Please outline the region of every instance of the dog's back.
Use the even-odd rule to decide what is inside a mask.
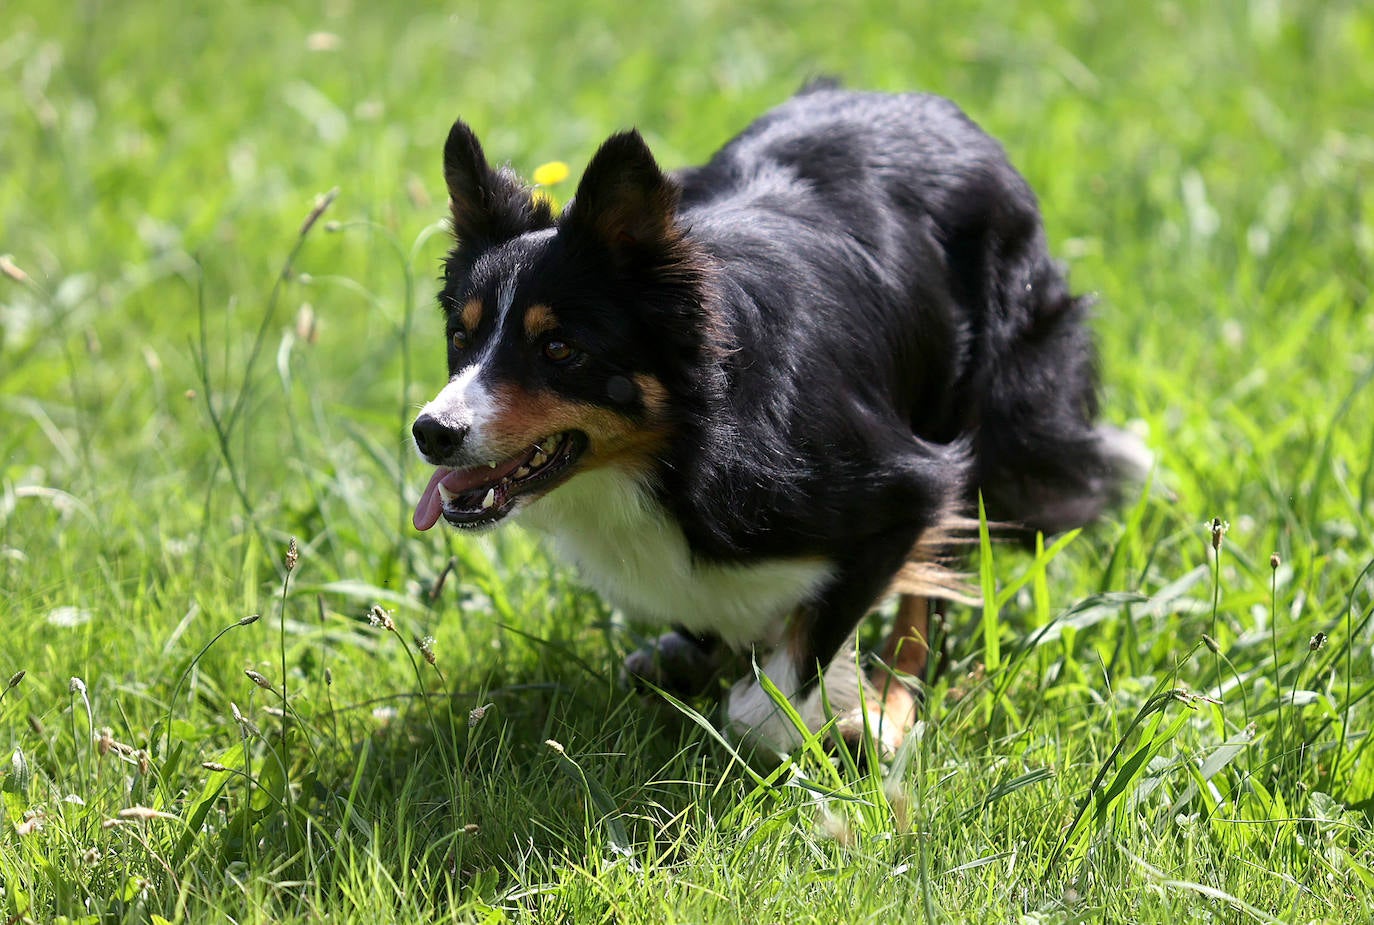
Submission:
[[[891,410],[908,421],[912,434],[937,444],[967,441],[973,454],[964,481],[967,501],[982,492],[991,518],[1050,534],[1087,523],[1111,501],[1120,479],[1148,465],[1148,455],[1130,437],[1095,426],[1097,381],[1093,344],[1085,327],[1086,301],[1074,298],[1048,253],[1035,196],[1000,146],[948,100],[936,96],[855,93],[823,88],[800,94],[756,121],[701,167],[681,171],[680,221],[714,258],[733,267],[752,311],[725,319],[747,359],[736,371],[740,400],[762,395],[769,405],[758,413],[776,417],[779,377],[791,382],[790,428],[813,431],[822,444],[862,427],[863,416]],[[861,408],[835,398],[853,395]]]

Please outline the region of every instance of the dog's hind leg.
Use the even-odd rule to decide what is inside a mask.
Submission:
[[[929,659],[930,645],[930,628],[932,608],[930,599],[920,595],[902,594],[900,598],[893,627],[881,651],[881,659],[888,668],[907,676],[920,679],[925,677]]]
[[[932,613],[938,618],[931,598],[922,595],[904,594],[900,596],[893,627],[879,654],[879,663],[869,671],[868,680],[881,705],[882,722],[893,729],[893,735],[884,735],[882,739],[894,738],[899,743],[902,735],[913,723],[920,705],[919,688],[914,687],[926,678],[930,663]]]

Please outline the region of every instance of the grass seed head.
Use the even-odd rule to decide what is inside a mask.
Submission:
[[[270,681],[260,673],[251,669],[247,669],[244,673],[255,684],[261,688],[274,692],[274,689]]]
[[[317,31],[309,34],[306,39],[306,48],[313,52],[324,52],[337,50],[343,44],[340,36],[334,33],[325,31]]]
[[[248,626],[260,620],[261,615],[256,613],[255,614],[251,614],[240,619],[237,624],[239,626]]]
[[[1309,639],[1309,651],[1316,652],[1324,648],[1328,640],[1327,634],[1323,632],[1318,632]]]
[[[299,559],[299,552],[297,542],[295,538],[291,537],[289,541],[287,553],[286,552],[285,562],[288,572],[293,571]]]
[[[1229,522],[1214,517],[1210,523],[1211,541],[1213,549],[1219,551],[1222,545],[1224,535],[1229,529]]]
[[[410,174],[405,185],[407,196],[413,206],[419,210],[428,210],[432,204],[432,199],[423,181],[414,174]]]
[[[241,712],[235,703],[230,702],[231,712],[236,722],[244,732],[253,735],[261,734],[256,725],[246,718]]]
[[[16,282],[22,283],[27,282],[29,278],[26,272],[16,265],[9,254],[0,255],[0,272]]]
[[[1269,563],[1271,570],[1277,570],[1277,569],[1281,563],[1281,560],[1278,553],[1272,553],[1269,559]]]
[[[316,316],[311,303],[303,301],[298,310],[295,322],[295,332],[298,339],[309,345],[314,345],[318,339],[318,328]],[[325,227],[329,231],[329,225],[338,223],[327,223]]]
[[[118,810],[117,817],[124,820],[143,821],[150,821],[156,819],[163,819],[174,820],[180,818],[175,815],[139,805]]]
[[[418,647],[427,663],[432,666],[435,666],[437,661],[434,649],[435,640],[433,636],[424,636],[416,640]]]
[[[297,236],[305,236],[338,195],[339,187],[335,187],[328,192],[317,197],[312,209],[303,222]]]
[[[20,837],[31,835],[43,828],[45,821],[45,816],[42,811],[32,810],[24,814],[22,821],[16,824],[14,828],[16,835]]]
[[[472,728],[482,721],[487,711],[495,704],[491,703],[487,703],[470,710],[468,718],[468,727]],[[548,744],[556,744],[549,740]]]
[[[378,604],[374,604],[368,613],[369,620],[372,625],[394,633],[397,629],[394,620],[386,610]]]
[[[1202,634],[1202,639],[1207,648],[1214,654],[1220,654],[1220,647],[1216,640],[1208,634]]]
[[[26,670],[20,670],[10,677],[6,686],[6,691],[10,690],[18,686],[22,681],[26,675]]]

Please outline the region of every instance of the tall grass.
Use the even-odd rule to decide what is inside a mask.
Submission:
[[[1374,896],[1369,743],[1374,445],[1371,198],[1374,19],[1361,4],[1241,3],[1071,7],[707,4],[670,7],[444,5],[157,9],[21,3],[5,7],[0,59],[0,285],[0,779],[0,921],[868,921],[1360,921]],[[1021,554],[983,536],[969,560],[984,606],[948,608],[921,722],[892,761],[856,761],[817,729],[792,756],[763,762],[719,735],[715,701],[679,702],[622,690],[617,666],[638,633],[516,528],[478,540],[408,530],[416,476],[404,438],[408,417],[443,374],[430,292],[444,246],[437,149],[459,113],[519,169],[586,158],[605,133],[638,123],[667,165],[692,162],[815,73],[837,73],[856,86],[945,92],[1001,139],[1041,196],[1051,239],[1080,289],[1097,292],[1106,417],[1142,430],[1160,462],[1150,485],[1105,522]]]

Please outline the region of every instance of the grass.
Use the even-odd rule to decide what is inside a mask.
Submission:
[[[293,4],[284,7],[11,2],[0,22],[0,400],[0,680],[0,921],[875,921],[1358,921],[1374,903],[1374,763],[1369,753],[1374,481],[1374,109],[1374,13],[1358,2],[1066,3],[1049,12],[1001,4],[540,4]],[[924,723],[886,776],[833,767],[809,748],[775,771],[748,768],[710,733],[713,706],[638,699],[617,685],[615,667],[640,636],[517,529],[479,540],[412,532],[407,516],[423,474],[403,441],[408,417],[443,374],[431,290],[443,244],[438,149],[459,113],[523,174],[557,158],[578,167],[608,132],[638,123],[666,164],[691,163],[817,72],[868,88],[932,90],[953,97],[1003,142],[1041,196],[1051,239],[1080,289],[1096,292],[1107,418],[1144,428],[1160,462],[1152,487],[1108,520],[1037,558],[986,545],[972,560],[990,607],[951,613],[950,669],[932,690]]]

